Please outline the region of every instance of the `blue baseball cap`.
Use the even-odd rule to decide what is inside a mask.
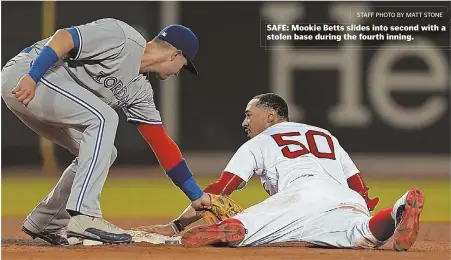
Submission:
[[[177,24],[172,24],[162,29],[157,37],[169,43],[176,48],[182,51],[182,53],[187,60],[188,64],[183,67],[197,76],[198,72],[193,62],[196,54],[199,48],[199,43],[198,39],[194,33],[188,28],[184,26]]]

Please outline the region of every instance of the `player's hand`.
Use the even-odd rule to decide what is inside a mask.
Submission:
[[[30,101],[34,98],[37,85],[35,81],[27,74],[21,78],[16,86],[12,91],[11,93],[15,96],[17,100],[26,106],[28,105]]]
[[[169,224],[163,225],[159,225],[143,226],[136,228],[132,229],[135,230],[142,231],[152,233],[154,233],[167,236],[174,236],[176,233],[175,229],[171,226],[174,224],[170,223]]]
[[[207,207],[211,205],[211,199],[209,194],[208,193],[204,193],[200,198],[191,202],[191,207],[198,211],[205,207]]]

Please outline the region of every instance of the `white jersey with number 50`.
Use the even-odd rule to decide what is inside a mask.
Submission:
[[[247,182],[254,174],[259,176],[265,190],[272,195],[286,188],[295,181],[303,177],[324,178],[338,183],[347,187],[347,178],[359,172],[357,168],[347,153],[341,146],[336,138],[327,130],[309,125],[291,122],[283,122],[271,126],[260,134],[243,144],[234,155],[228,164],[225,170],[238,176]]]

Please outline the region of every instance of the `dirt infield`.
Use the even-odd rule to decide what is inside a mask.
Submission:
[[[450,259],[450,224],[422,224],[418,240],[410,251],[398,253],[390,250],[391,241],[378,250],[345,250],[316,248],[303,244],[297,243],[283,244],[270,247],[246,248],[219,248],[209,247],[193,249],[187,249],[177,245],[152,245],[148,243],[136,243],[128,245],[83,247],[79,246],[60,248],[49,246],[44,242],[37,240],[32,240],[20,231],[22,218],[2,218],[2,259],[31,259],[35,260],[42,259],[50,260],[59,259],[94,259],[99,260],[106,259],[110,260],[139,259],[179,259],[188,260],[193,259],[226,260],[239,259],[331,259],[337,260],[342,259],[382,259],[386,260],[393,259],[419,259],[423,260],[432,259]],[[111,220],[122,228],[128,228],[155,223],[165,223],[166,219],[136,220]]]

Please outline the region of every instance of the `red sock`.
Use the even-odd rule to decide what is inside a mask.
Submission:
[[[383,209],[378,212],[370,219],[369,224],[369,228],[374,237],[380,241],[385,241],[389,239],[393,234],[395,229],[395,222],[391,215],[391,213],[393,209],[393,207]]]

